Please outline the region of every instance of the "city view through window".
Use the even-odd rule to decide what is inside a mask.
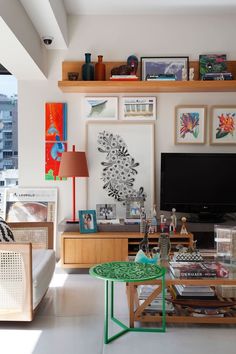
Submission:
[[[0,75],[0,188],[12,187],[18,185],[18,107],[17,86],[17,82],[16,78],[11,75]]]

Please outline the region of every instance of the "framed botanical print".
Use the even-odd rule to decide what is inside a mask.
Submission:
[[[92,209],[102,200],[104,204],[116,204],[116,218],[126,218],[126,202],[132,198],[142,198],[144,202],[144,207],[151,211],[154,201],[154,122],[116,121],[88,121],[86,126],[87,128],[87,154],[89,173],[89,177],[87,181],[87,207]]]
[[[214,106],[211,108],[210,121],[210,144],[232,145],[236,143],[236,106],[232,105],[226,106]]]
[[[207,107],[205,106],[197,106],[188,105],[184,106],[175,106],[175,144],[204,144],[205,142],[206,113]]]

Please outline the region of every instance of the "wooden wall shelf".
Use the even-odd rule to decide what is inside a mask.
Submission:
[[[191,81],[176,81],[172,82],[166,81],[162,82],[158,81],[153,82],[147,81],[136,81],[132,82],[124,81],[117,82],[109,81],[110,71],[111,68],[124,64],[123,62],[106,62],[107,76],[107,81],[84,81],[80,80],[76,81],[68,81],[67,77],[69,71],[76,71],[80,73],[83,62],[63,62],[62,67],[62,81],[58,81],[58,85],[61,90],[66,93],[162,93],[173,93],[184,92],[188,93],[201,92],[236,92],[236,80],[204,81],[197,80]],[[236,78],[236,61],[228,61],[228,69]],[[190,67],[195,67],[195,77],[198,77],[199,72],[198,67],[198,62],[190,62]]]

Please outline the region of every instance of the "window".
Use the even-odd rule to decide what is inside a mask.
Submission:
[[[17,84],[17,80],[4,68],[0,65],[0,187],[9,187],[13,186],[18,185],[18,111]]]

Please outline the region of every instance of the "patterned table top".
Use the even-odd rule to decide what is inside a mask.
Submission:
[[[133,262],[107,262],[109,263],[104,263],[93,266],[89,271],[90,275],[99,278],[106,280],[110,280],[120,282],[136,282],[155,279],[161,277],[165,274],[165,269],[156,265],[152,264],[148,264]]]

